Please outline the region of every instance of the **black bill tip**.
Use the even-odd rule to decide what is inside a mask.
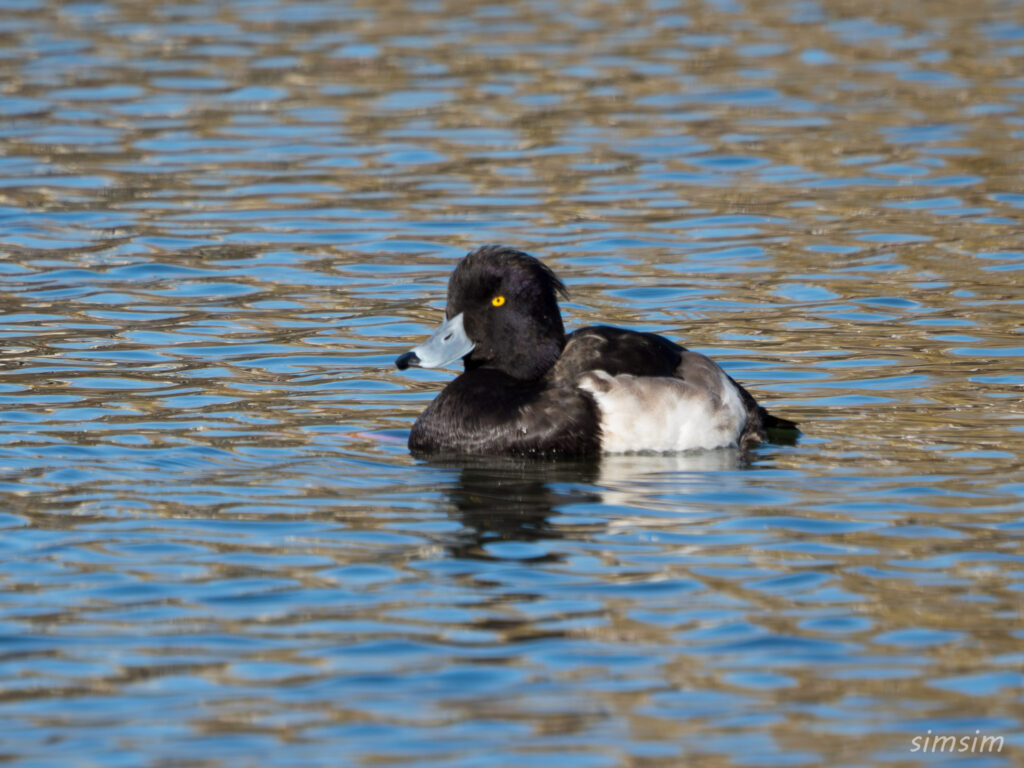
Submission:
[[[421,362],[416,353],[411,351],[403,354],[396,359],[395,364],[399,370],[405,370],[410,367],[419,367]]]

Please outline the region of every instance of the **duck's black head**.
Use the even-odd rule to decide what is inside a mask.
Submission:
[[[472,251],[460,261],[449,280],[445,324],[425,343],[395,361],[399,368],[417,365],[436,368],[462,356],[467,370],[488,368],[500,370],[518,379],[531,380],[539,378],[556,362],[565,344],[565,334],[557,300],[558,294],[565,295],[565,287],[549,268],[524,252],[498,245],[487,245]]]

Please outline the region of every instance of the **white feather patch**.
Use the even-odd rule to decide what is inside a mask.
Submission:
[[[599,406],[602,435],[602,451],[606,453],[622,453],[646,451],[668,452],[718,448],[736,445],[747,419],[746,409],[737,389],[722,371],[718,370],[709,387],[704,381],[697,384],[673,377],[641,377],[625,374],[613,376],[604,371],[597,370],[581,375],[578,386],[591,393]]]

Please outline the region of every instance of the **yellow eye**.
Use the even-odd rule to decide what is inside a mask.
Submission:
[[[505,296],[499,295],[493,298],[491,303],[494,307],[498,307],[502,306],[505,302]]]

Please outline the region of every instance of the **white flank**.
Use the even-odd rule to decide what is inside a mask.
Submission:
[[[736,445],[748,415],[738,391],[721,370],[713,387],[701,386],[681,379],[666,377],[639,377],[627,374],[614,376],[600,370],[589,372],[580,377],[579,386],[593,395],[599,407],[603,453],[624,453],[645,451],[668,452],[718,448]]]

